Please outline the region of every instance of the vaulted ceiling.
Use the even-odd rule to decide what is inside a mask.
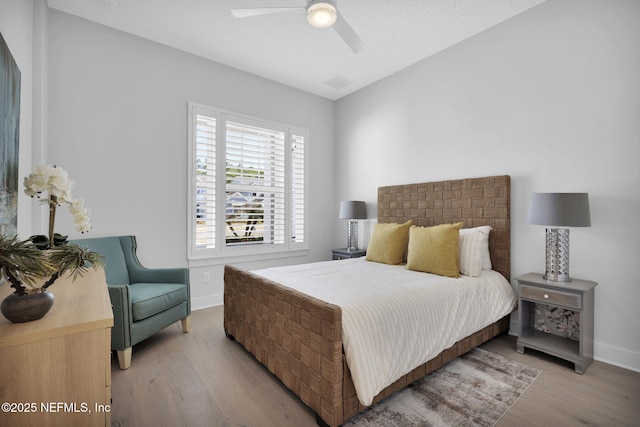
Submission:
[[[307,0],[48,0],[49,7],[169,46],[334,100],[353,92],[458,43],[547,0],[336,0],[339,13],[365,43],[362,51],[354,53],[332,28],[322,30],[307,24],[304,8]],[[300,10],[234,19],[230,11],[235,8],[302,6]]]

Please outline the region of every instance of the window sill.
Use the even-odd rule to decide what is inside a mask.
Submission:
[[[279,259],[297,257],[306,256],[310,253],[308,249],[299,249],[295,250],[257,254],[231,255],[213,257],[193,258],[188,258],[188,267],[202,267],[227,264],[269,260],[272,259]]]

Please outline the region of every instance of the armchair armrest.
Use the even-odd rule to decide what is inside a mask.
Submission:
[[[130,302],[128,285],[122,284],[109,284],[108,289],[111,301],[114,318],[114,325],[111,334],[111,341],[112,349],[121,351],[127,348],[131,347],[131,333],[130,328],[132,316],[131,311],[131,302]]]
[[[137,283],[141,282],[148,283],[171,283],[188,284],[188,270],[185,268],[156,268],[152,269],[143,267],[139,265],[129,265],[129,276],[132,283]]]

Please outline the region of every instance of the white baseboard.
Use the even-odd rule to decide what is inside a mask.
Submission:
[[[191,310],[198,310],[216,306],[222,305],[224,300],[224,294],[217,294],[215,295],[208,295],[203,297],[193,298],[191,300]]]
[[[640,372],[640,353],[601,343],[595,342],[594,345],[594,359],[606,363],[630,370],[637,372]]]

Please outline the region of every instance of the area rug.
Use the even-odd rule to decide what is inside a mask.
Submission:
[[[429,426],[451,427],[456,426],[494,426],[534,381],[542,371],[476,347],[471,351],[375,405],[364,412],[346,422],[343,426],[355,427],[380,426],[388,427]]]

